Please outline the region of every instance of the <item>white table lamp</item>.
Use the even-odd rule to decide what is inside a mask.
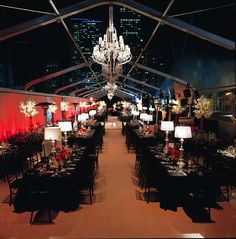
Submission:
[[[140,115],[140,119],[144,121],[144,119],[147,114],[148,113],[141,113]]]
[[[174,131],[174,122],[172,121],[161,121],[161,128],[160,128],[161,130],[166,132],[166,137],[165,139],[166,143],[164,151],[166,153],[168,153],[168,144],[169,140],[168,139],[168,135],[169,131]]]
[[[183,152],[184,150],[183,145],[184,139],[188,138],[192,138],[192,136],[191,127],[187,126],[176,126],[175,129],[175,135],[173,135],[177,138],[180,138],[181,146],[179,150],[180,150],[180,155],[179,160],[177,164],[179,165],[179,168],[183,168],[185,164],[184,165],[183,158]]]
[[[55,148],[55,142],[56,140],[60,140],[61,138],[61,129],[58,127],[45,127],[44,132],[44,139],[47,140],[51,140],[52,144],[52,151],[50,152],[54,153],[56,151]]]
[[[90,109],[89,114],[93,120],[95,113],[96,115],[96,110],[91,110]]]
[[[72,123],[69,121],[61,121],[63,122],[58,122],[59,126],[59,128],[60,128],[62,132],[64,132],[65,135],[64,140],[65,144],[65,148],[67,148],[67,133],[68,131],[72,131]]]
[[[134,116],[135,120],[136,118],[139,114],[139,111],[133,110],[132,111],[132,115]]]
[[[84,116],[85,122],[88,118],[89,120],[89,114],[87,113],[82,113],[82,115]]]
[[[147,122],[147,127],[149,124],[149,122],[153,121],[153,115],[147,114],[144,116],[144,121]]]

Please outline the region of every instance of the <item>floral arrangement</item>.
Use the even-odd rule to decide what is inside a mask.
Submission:
[[[213,112],[213,100],[211,99],[206,98],[202,95],[201,97],[194,101],[195,105],[192,107],[196,109],[193,112],[195,113],[195,117],[199,119],[202,118],[207,118],[211,117],[211,116]]]
[[[235,125],[236,123],[236,113],[235,115],[231,117],[231,119]]]
[[[61,109],[61,111],[68,111],[69,109],[69,103],[65,101],[61,101],[60,105]]]
[[[55,158],[56,161],[59,162],[63,160],[61,156],[57,155]]]
[[[58,156],[62,158],[60,159],[68,159],[71,155],[71,154],[68,150],[64,149],[63,148],[60,152],[60,156]]]
[[[230,145],[229,147],[224,150],[217,150],[217,152],[222,154],[228,157],[235,158],[236,160],[236,146]]]
[[[51,113],[55,113],[57,109],[58,108],[56,104],[52,104],[51,106],[50,104],[48,109]]]
[[[81,128],[79,131],[80,134],[84,134],[85,133],[89,131],[85,128]]]
[[[180,155],[180,151],[176,149],[172,148],[168,148],[168,152],[167,155],[171,156],[175,159],[178,159]]]
[[[152,132],[153,131],[149,129],[151,128],[148,128],[144,130],[143,133],[145,135],[151,134]]]
[[[19,104],[19,108],[21,113],[24,113],[25,117],[32,117],[37,114],[39,113],[36,108],[36,104],[34,100],[30,99],[29,99],[24,103],[25,102],[20,102]]]
[[[174,106],[172,109],[172,112],[176,114],[180,114],[187,108],[180,106],[182,105],[176,105],[178,106]]]

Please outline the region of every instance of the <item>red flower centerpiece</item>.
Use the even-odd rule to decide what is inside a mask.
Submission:
[[[172,156],[174,159],[178,159],[180,155],[178,154],[180,154],[179,150],[171,148],[169,148],[168,151],[168,155]]]
[[[63,160],[61,156],[57,155],[59,156],[56,156],[55,160],[58,162],[62,161]]]
[[[60,156],[62,159],[63,160],[64,159],[65,160],[69,158],[70,156],[70,152],[66,149],[62,149],[60,152]]]

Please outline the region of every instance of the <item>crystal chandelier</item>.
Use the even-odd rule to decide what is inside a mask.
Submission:
[[[117,88],[118,86],[114,84],[112,84],[108,82],[107,85],[106,84],[104,88],[108,93],[113,92],[116,90],[117,90]]]
[[[108,93],[107,96],[110,101],[113,97],[115,95],[113,94],[115,93]]]
[[[113,84],[112,84],[108,82],[107,85],[105,85],[104,89],[107,93],[108,99],[111,100],[113,98],[114,94],[118,87],[117,85]]]
[[[122,73],[122,65],[128,63],[131,59],[132,57],[129,46],[124,44],[123,36],[119,36],[118,40],[116,29],[113,25],[113,7],[109,5],[109,26],[106,31],[106,33],[103,38],[99,36],[99,40],[98,45],[94,46],[93,53],[92,57],[95,62],[101,65],[102,65],[102,73],[107,80],[112,84],[114,84],[119,75]]]

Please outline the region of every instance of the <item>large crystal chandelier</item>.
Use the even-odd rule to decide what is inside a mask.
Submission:
[[[109,26],[106,31],[106,33],[103,38],[99,36],[99,40],[98,45],[94,46],[93,53],[92,57],[95,62],[101,65],[102,65],[102,73],[109,83],[114,84],[119,75],[122,73],[122,65],[128,63],[131,59],[132,57],[129,46],[124,44],[123,36],[119,36],[118,40],[116,29],[113,25],[113,7],[109,5]]]

